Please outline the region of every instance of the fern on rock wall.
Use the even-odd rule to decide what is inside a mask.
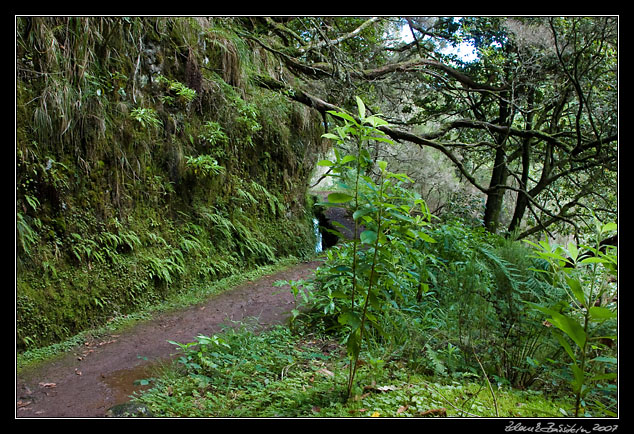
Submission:
[[[312,249],[312,218],[306,208],[306,184],[314,164],[322,130],[318,117],[272,93],[249,86],[249,71],[265,68],[266,57],[237,36],[240,20],[216,18],[104,17],[16,17],[16,177],[17,323],[18,347],[27,348],[55,342],[178,291],[287,256],[308,254]]]

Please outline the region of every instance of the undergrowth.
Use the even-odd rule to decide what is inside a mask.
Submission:
[[[210,337],[198,335],[192,343],[173,342],[182,352],[180,372],[139,398],[162,416],[304,417],[311,416],[513,416],[617,416],[615,278],[616,252],[601,252],[598,237],[596,248],[584,247],[587,256],[583,259],[573,242],[565,250],[544,240],[536,250],[461,220],[440,221],[431,215],[422,199],[407,188],[408,176],[389,172],[385,161],[373,161],[364,146],[368,140],[388,141],[375,127],[383,122],[375,116],[365,117],[365,105],[357,98],[359,121],[347,113],[331,113],[345,122],[326,137],[337,141],[335,161],[323,160],[318,164],[331,167],[338,189],[319,205],[342,207],[354,220],[356,239],[341,241],[324,253],[324,263],[310,280],[277,282],[279,287],[289,286],[296,301],[288,327],[258,334],[252,330],[232,331]],[[616,224],[597,225],[601,237],[616,230]]]
[[[429,247],[425,269],[428,287],[417,297],[418,288],[402,282],[400,298],[372,311],[376,326],[367,331],[365,342],[356,359],[350,359],[346,332],[337,326],[337,304],[347,280],[341,273],[341,264],[350,259],[351,245],[343,243],[323,252],[325,262],[311,280],[277,282],[282,290],[290,290],[297,302],[287,325],[264,330],[245,323],[212,336],[198,336],[190,342],[173,342],[182,357],[154,379],[153,388],[132,398],[146,404],[157,417],[540,417],[608,417],[617,415],[616,348],[606,338],[617,329],[607,314],[614,302],[604,300],[602,309],[591,308],[594,315],[603,319],[595,333],[602,333],[584,357],[592,360],[580,400],[574,377],[575,367],[568,360],[581,354],[561,332],[572,332],[552,309],[542,308],[553,316],[546,320],[534,306],[563,306],[567,291],[550,279],[549,264],[543,258],[562,260],[561,253],[536,255],[533,249],[458,221],[440,222],[427,232],[437,241]],[[357,362],[355,380],[350,388],[350,360]],[[600,279],[606,291],[613,291],[608,273]],[[589,266],[600,263],[591,256],[584,259]]]
[[[146,404],[155,417],[432,417],[494,417],[492,396],[477,375],[461,378],[440,378],[409,371],[402,360],[380,360],[375,352],[363,353],[357,376],[359,384],[352,399],[346,399],[347,368],[344,345],[326,334],[294,334],[285,326],[276,326],[267,331],[258,330],[254,325],[242,324],[210,337],[201,335],[191,343],[173,343],[182,353],[179,364],[166,368],[152,380],[152,388],[134,397],[134,401]],[[505,386],[496,386],[494,391],[500,415],[506,417],[562,417],[571,402],[534,392],[514,390]]]

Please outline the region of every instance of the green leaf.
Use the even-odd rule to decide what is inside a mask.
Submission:
[[[593,362],[597,362],[608,363],[616,365],[618,361],[615,357],[600,356],[590,360]]]
[[[352,271],[352,270],[349,266],[345,265],[338,265],[338,266],[330,268],[329,272],[334,273],[332,272],[343,273],[347,273]]]
[[[565,333],[576,343],[579,348],[583,349],[586,341],[586,334],[582,326],[577,322],[571,318],[567,317],[564,315],[555,312],[555,314],[551,315],[550,322]]]
[[[382,160],[378,160],[377,163],[380,168],[382,172],[384,172],[386,171],[387,163],[386,161]]]
[[[573,278],[566,276],[566,280],[574,296],[581,305],[585,306],[586,302],[584,293],[580,283],[578,279]]]
[[[336,236],[341,239],[345,239],[346,237],[341,232],[334,229],[328,228],[324,228],[323,230]]]
[[[353,117],[346,113],[334,111],[328,111],[326,112],[336,117],[338,117],[351,122],[355,125],[359,125],[355,119]]]
[[[585,380],[585,373],[581,369],[576,363],[571,366],[574,377],[574,379],[571,383],[572,386],[574,391],[576,392],[580,391],[582,387]]]
[[[368,295],[368,300],[371,306],[379,311],[381,307],[381,302],[374,290],[372,290]],[[376,321],[376,316],[373,315],[369,312],[367,312],[366,315],[367,318],[374,318],[375,323]]]
[[[359,116],[362,120],[363,119],[365,118],[366,108],[362,100],[361,100],[357,95],[356,100],[358,108]]]
[[[598,374],[590,378],[589,381],[612,380],[611,379],[617,378],[617,373],[606,373],[602,374]]]
[[[333,220],[329,223],[334,226],[342,229],[347,230],[348,228],[344,225],[343,224]]]
[[[344,193],[332,193],[328,195],[328,202],[333,203],[344,203],[348,202],[353,199],[353,198],[354,197]]]
[[[327,167],[334,166],[334,163],[329,160],[319,160],[321,161],[317,162],[317,166],[322,166]]]
[[[603,263],[610,262],[603,259],[604,258],[594,257],[589,257],[580,261],[581,264],[598,263]]]
[[[577,344],[579,348],[583,348],[586,341],[586,333],[579,323],[552,309],[530,302],[525,303],[540,311],[548,315],[550,315],[549,322],[561,330]]]
[[[573,262],[576,262],[578,255],[578,251],[576,246],[572,241],[568,243],[568,252]]]
[[[530,245],[534,248],[536,249],[540,249],[540,246],[534,242],[533,242],[529,240],[520,240],[523,242]]]
[[[377,234],[375,231],[369,230],[364,230],[360,235],[360,239],[363,244],[372,244],[376,242],[377,238]]]
[[[354,331],[361,325],[361,320],[357,314],[353,312],[348,311],[342,313],[338,318],[338,322],[343,325],[349,325]]]
[[[388,173],[388,178],[396,178],[401,181],[403,182],[412,183],[415,181],[404,173],[390,173],[389,175]],[[416,204],[419,203],[418,199],[417,201],[413,202]]]
[[[603,321],[616,318],[617,313],[605,307],[600,307],[594,306],[589,308],[589,313],[593,320],[598,321]]]
[[[576,358],[572,349],[570,345],[561,334],[557,333],[553,333],[556,337],[561,346],[562,346],[573,362],[576,363]]]
[[[365,122],[369,124],[373,127],[375,128],[379,126],[389,125],[388,124],[388,122],[378,117],[373,115],[368,117],[364,119]],[[393,144],[392,140],[382,138],[378,138],[372,137],[372,139],[379,141],[385,141]]]
[[[374,136],[367,138],[370,140],[387,143],[391,145],[394,145],[394,141],[386,137],[375,137]]]
[[[339,164],[345,164],[352,161],[356,161],[356,156],[352,155],[348,155],[339,161]]]
[[[296,309],[292,309],[291,311],[291,315],[292,319],[294,319],[298,317],[300,313],[300,311]]]
[[[347,342],[347,350],[348,356],[356,360],[359,354],[361,345],[360,336],[360,329],[358,328],[352,332],[348,337]]]
[[[359,218],[376,211],[376,208],[367,206],[356,210],[353,214],[353,218],[354,220],[358,220]]]
[[[320,137],[325,138],[340,141],[341,141],[341,137],[338,136],[334,134],[330,133],[326,133],[324,134]]]
[[[436,243],[437,241],[423,231],[417,231],[416,233],[418,237],[419,238],[429,243]]]
[[[562,263],[565,263],[566,259],[565,257],[558,253],[554,252],[536,252],[538,253],[536,254],[545,259],[548,258],[556,259]]]
[[[38,211],[37,210],[39,204],[39,200],[36,198],[29,195],[25,195],[25,199],[34,211]]]
[[[341,291],[335,291],[337,290],[330,292],[330,296],[333,298],[342,299],[347,299],[349,298],[347,294],[346,294]]]
[[[608,222],[610,223],[606,223],[601,229],[601,233],[604,233],[612,231],[617,230],[617,224],[613,222]]]

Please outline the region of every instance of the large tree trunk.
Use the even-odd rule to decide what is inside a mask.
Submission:
[[[504,146],[500,145],[496,152],[494,166],[489,187],[492,191],[488,194],[486,204],[484,216],[484,225],[489,232],[496,233],[499,228],[499,221],[503,203],[505,189],[498,187],[506,184],[508,173],[506,166],[506,156]]]
[[[527,195],[523,193],[519,193],[516,203],[514,214],[508,228],[508,232],[511,233],[515,231],[519,226],[522,220],[526,210],[528,203],[528,199]]]
[[[529,137],[523,139],[521,147],[521,154],[522,170],[519,189],[525,192],[527,191],[529,177],[530,167],[531,146],[534,141]],[[527,194],[520,192],[517,197],[514,213],[508,229],[508,233],[513,233],[519,226],[522,220],[529,201]],[[533,125],[534,113],[533,109],[534,101],[534,89],[530,88],[527,94],[527,102],[529,109],[526,118],[526,122],[525,126],[526,130],[533,130]]]
[[[496,139],[498,145],[495,155],[495,159],[486,202],[484,217],[484,226],[489,232],[496,233],[499,228],[499,222],[503,204],[506,189],[502,188],[506,183],[508,176],[506,146],[505,146],[508,136],[508,132],[499,132]],[[510,116],[508,101],[508,92],[504,92],[501,96],[499,110],[500,125],[508,125],[510,131],[510,124],[509,120]]]

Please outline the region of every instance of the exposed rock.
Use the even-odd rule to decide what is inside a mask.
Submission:
[[[106,417],[116,417],[120,418],[127,417],[153,417],[152,412],[143,404],[131,402],[116,405],[107,410]]]

